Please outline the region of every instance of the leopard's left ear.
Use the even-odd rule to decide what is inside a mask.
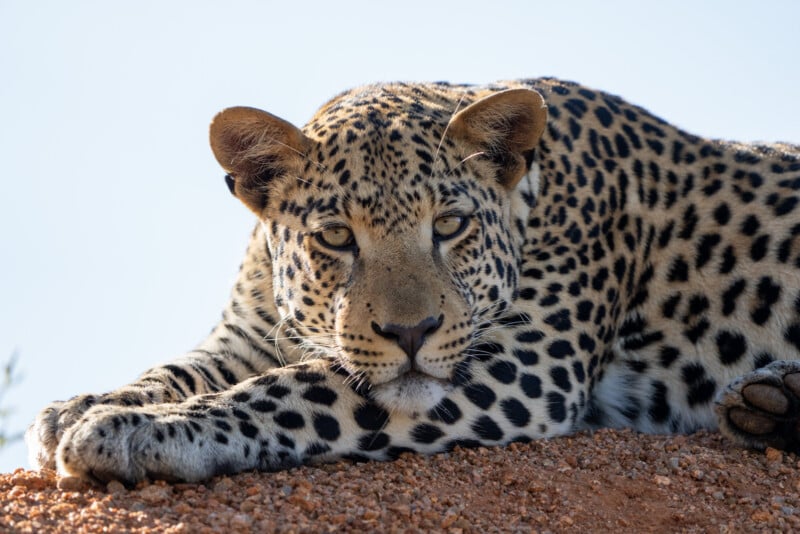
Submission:
[[[510,89],[486,97],[472,104],[456,114],[451,120],[448,129],[449,135],[463,144],[466,150],[481,154],[497,166],[497,179],[509,190],[514,188],[527,171],[526,158],[538,144],[547,123],[547,109],[543,98],[538,92],[528,89]],[[465,157],[472,155],[466,152]]]

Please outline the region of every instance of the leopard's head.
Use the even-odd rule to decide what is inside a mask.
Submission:
[[[543,132],[548,114],[540,94],[526,89],[510,89],[479,98],[468,92],[399,84],[367,87],[344,94],[325,105],[302,130],[269,113],[246,107],[229,108],[217,115],[211,126],[211,145],[231,191],[261,219],[272,266],[274,300],[289,335],[295,336],[310,356],[333,358],[369,388],[377,401],[409,414],[434,406],[458,378],[462,363],[480,354],[475,348],[490,321],[508,308],[517,291],[522,233],[537,185],[529,170],[533,152]]]

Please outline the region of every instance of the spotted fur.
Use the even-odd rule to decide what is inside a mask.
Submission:
[[[33,464],[96,480],[120,479],[131,484],[146,477],[191,481],[251,469],[265,470],[341,458],[390,459],[405,451],[434,453],[458,446],[492,445],[566,434],[585,427],[632,427],[644,432],[684,432],[717,427],[743,446],[797,448],[800,394],[800,304],[800,149],[790,145],[753,146],[713,141],[688,134],[615,96],[555,79],[531,79],[480,87],[443,84],[389,84],[360,87],[333,98],[302,130],[266,112],[236,107],[220,113],[211,125],[211,144],[231,190],[259,219],[223,319],[202,346],[170,364],[150,370],[129,386],[105,395],[87,395],[46,407],[27,433]]]

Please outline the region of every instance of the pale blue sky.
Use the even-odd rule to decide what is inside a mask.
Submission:
[[[4,401],[17,409],[9,430],[22,429],[47,402],[81,393],[106,391],[131,380],[144,369],[188,350],[211,329],[226,299],[253,222],[251,214],[229,195],[207,144],[207,126],[214,113],[230,105],[256,105],[300,125],[329,97],[350,86],[381,80],[443,80],[482,83],[502,79],[551,75],[574,80],[617,93],[698,134],[744,140],[800,140],[800,1],[594,1],[444,2],[408,0],[393,2],[120,1],[0,0],[0,159],[3,169],[0,201],[0,359],[18,348],[24,380]],[[21,444],[0,452],[0,472],[28,464]]]

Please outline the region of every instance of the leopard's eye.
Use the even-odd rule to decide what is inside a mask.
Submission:
[[[434,237],[439,240],[447,240],[455,237],[465,229],[468,221],[468,217],[457,215],[446,215],[436,219],[433,225]]]
[[[337,250],[341,250],[351,248],[355,243],[354,237],[352,231],[348,228],[344,226],[336,226],[327,228],[316,234],[318,241],[326,247]]]

